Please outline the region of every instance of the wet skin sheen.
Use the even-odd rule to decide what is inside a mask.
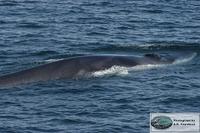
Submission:
[[[3,86],[12,86],[34,82],[51,80],[63,78],[73,78],[79,76],[81,76],[85,74],[97,71],[108,69],[114,66],[132,67],[137,65],[154,64],[169,64],[173,62],[175,60],[171,59],[168,59],[162,58],[155,54],[147,54],[141,57],[131,56],[127,56],[105,55],[95,55],[75,57],[69,58],[51,63],[43,65],[29,69],[6,75],[0,77],[0,87]]]

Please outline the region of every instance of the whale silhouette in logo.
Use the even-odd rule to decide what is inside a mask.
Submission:
[[[151,53],[149,54],[145,54],[144,56],[122,55],[88,55],[76,57],[73,57],[46,64],[25,70],[1,76],[0,79],[0,88],[6,86],[13,86],[30,83],[34,82],[52,80],[64,78],[72,78],[83,75],[85,74],[94,72],[108,69],[114,66],[130,67],[139,66],[137,65],[159,64],[171,64],[178,58],[175,56],[162,56],[157,54]]]

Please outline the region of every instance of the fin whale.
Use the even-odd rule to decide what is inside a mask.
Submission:
[[[129,55],[89,55],[69,58],[50,63],[38,66],[30,69],[24,70],[18,72],[5,75],[1,76],[0,79],[0,88],[6,86],[13,86],[35,82],[42,81],[52,80],[64,78],[74,78],[74,77],[97,71],[104,70],[111,68],[113,66],[134,67],[132,66],[151,64],[170,64],[174,62],[176,58],[171,58],[161,57],[160,55],[156,54],[146,54],[143,56],[139,56],[141,57]]]

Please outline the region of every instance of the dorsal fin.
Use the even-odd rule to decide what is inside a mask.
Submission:
[[[149,58],[160,59],[161,58],[158,54],[152,53],[147,53],[149,54],[145,54],[144,56]]]

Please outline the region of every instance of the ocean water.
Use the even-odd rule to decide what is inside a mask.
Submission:
[[[0,75],[17,71],[73,56],[89,54],[129,54],[141,56],[146,53],[166,53],[191,52],[196,53],[195,57],[182,60],[175,64],[167,66],[149,68],[145,66],[139,69],[129,71],[124,68],[114,68],[101,72],[97,72],[95,76],[90,78],[61,80],[43,82],[5,89],[0,90],[0,132],[5,133],[42,133],[46,132],[61,133],[149,133],[149,112],[200,112],[200,49],[200,0],[194,0],[124,0],[39,0],[0,0]]]

